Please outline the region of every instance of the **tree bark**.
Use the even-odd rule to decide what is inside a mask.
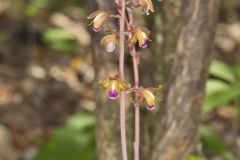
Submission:
[[[113,53],[111,57],[111,55],[105,53],[105,51],[101,49],[100,43],[101,37],[104,35],[100,33],[94,33],[90,28],[92,35],[92,48],[93,62],[95,70],[95,85],[94,87],[96,91],[95,96],[97,107],[95,112],[96,118],[96,160],[120,160],[120,137],[119,132],[120,134],[119,123],[119,107],[117,101],[112,101],[107,98],[107,95],[101,87],[98,84],[99,81],[105,79],[110,75],[118,72],[117,65],[113,62],[116,62],[116,57]],[[108,3],[103,0],[90,0],[88,2],[90,10],[91,11],[102,9],[110,12],[114,10],[114,1]]]
[[[205,83],[207,79],[208,71],[208,67],[212,57],[211,51],[213,47],[215,33],[218,14],[218,10],[219,0],[182,0],[178,2],[170,0],[165,4],[165,16],[167,24],[165,26],[173,27],[166,30],[169,32],[165,35],[168,41],[165,45],[164,54],[170,54],[173,59],[170,61],[172,66],[168,76],[167,75],[168,83],[166,86],[166,92],[161,109],[162,112],[159,125],[157,126],[158,130],[155,139],[156,144],[155,145],[152,153],[151,160],[183,160],[195,147],[197,140],[197,132],[204,93]],[[177,13],[179,11],[181,16],[170,17],[171,13]],[[172,3],[177,3],[176,7],[171,8]],[[173,19],[178,23],[173,26],[174,23]],[[175,47],[172,50],[171,47]]]

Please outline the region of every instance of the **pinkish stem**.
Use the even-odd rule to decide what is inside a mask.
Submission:
[[[134,150],[134,160],[139,160],[140,137],[140,107],[138,101],[138,94],[136,91],[135,96],[135,133]],[[138,89],[139,87],[139,75],[138,64],[138,60],[137,56],[138,56],[136,52],[135,48],[134,46],[132,53],[133,66],[134,72],[135,89]]]
[[[140,156],[139,152],[140,146],[140,107],[138,101],[138,92],[135,92],[135,104],[134,102],[135,110],[135,129],[134,146],[134,160],[139,160]],[[139,76],[138,61],[138,57],[139,59],[137,52],[136,54],[136,49],[134,45],[133,47],[130,51],[130,52],[132,56],[133,65],[134,77],[135,89],[138,90],[139,88]],[[128,30],[131,30],[131,28],[133,24],[133,14],[131,10],[129,8],[128,10],[127,10],[129,22],[128,20],[127,24]],[[134,2],[138,2],[138,0],[137,1]]]
[[[121,14],[120,23],[119,40],[119,73],[120,79],[124,81],[124,51],[125,45],[124,47],[125,39],[124,33],[125,29],[125,0],[122,0],[121,3]],[[125,94],[123,91],[120,96],[120,123],[121,141],[121,142],[122,159],[125,160],[129,159],[128,158],[127,155],[127,151],[126,134],[126,123],[125,108],[126,110],[125,103]]]

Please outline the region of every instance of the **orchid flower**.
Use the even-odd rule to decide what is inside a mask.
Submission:
[[[149,15],[149,10],[152,12],[154,12],[153,4],[151,0],[139,0],[139,4],[142,9],[143,9],[143,13],[147,13],[145,14]]]
[[[117,76],[111,76],[106,79],[100,82],[100,85],[104,88],[108,90],[108,95],[109,99],[113,99],[112,100],[116,99],[119,93],[120,92],[125,90],[129,88],[127,84],[126,84]]]
[[[117,42],[118,44],[117,36],[115,35],[107,35],[103,37],[100,43],[100,44],[104,46],[107,52],[113,52],[115,50],[116,46]]]
[[[148,36],[149,36],[150,32],[148,29],[142,26],[138,26],[134,27],[134,28],[132,32],[132,35],[128,42],[129,42],[129,46],[132,47],[130,46],[136,45],[134,44],[138,41],[140,47],[142,48],[146,48],[147,46],[147,42],[150,40]]]
[[[120,16],[118,15],[110,14],[104,11],[98,10],[100,11],[95,11],[90,14],[87,18],[89,19],[93,19],[93,20],[91,24],[93,23],[93,31],[98,32],[101,30],[101,26],[103,23],[105,21],[110,18],[120,18]]]
[[[139,102],[141,102],[145,100],[147,102],[147,106],[146,106],[148,110],[154,110],[156,105],[156,99],[160,98],[158,97],[161,92],[162,94],[163,89],[163,86],[161,85],[159,85],[158,88],[148,87],[150,88],[140,88],[136,91],[139,93]],[[156,95],[157,93],[158,95],[158,96]]]
[[[145,99],[147,103],[147,108],[148,110],[152,110],[155,109],[155,105],[156,107],[155,102],[155,97],[153,93],[149,90],[148,89],[144,89],[142,92],[142,94]]]

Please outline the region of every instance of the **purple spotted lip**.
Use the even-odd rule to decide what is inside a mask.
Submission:
[[[110,99],[112,99],[113,100],[117,98],[118,94],[119,93],[114,90],[110,90],[108,93],[109,100]]]

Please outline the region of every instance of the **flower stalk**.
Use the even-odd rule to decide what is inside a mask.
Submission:
[[[138,94],[139,93],[135,92],[135,101],[134,105],[135,113],[134,111],[135,119],[134,121],[135,125],[134,142],[133,147],[134,145],[134,160],[139,160],[140,155],[139,151],[140,147],[140,105],[138,102]],[[138,65],[139,55],[136,51],[136,50],[135,46],[132,47],[128,49],[130,49],[130,53],[132,57],[133,66],[134,82],[134,87],[137,91],[139,87],[139,72]],[[128,30],[130,30],[132,29],[133,21],[133,14],[131,10],[129,8],[127,11],[128,15],[128,19],[127,24]],[[135,1],[135,3],[138,3],[138,1]]]
[[[126,4],[125,0],[121,0],[121,11],[120,15],[121,15],[120,19],[120,23],[119,40],[119,75],[121,80],[124,81],[125,77],[124,72],[124,60],[125,42],[125,34],[124,36],[125,28],[125,16],[126,18],[125,11]],[[126,134],[126,118],[125,111],[126,107],[125,106],[126,102],[125,92],[121,92],[120,99],[120,122],[121,146],[122,158],[123,160],[127,160],[128,159],[127,155],[127,151]]]
[[[139,160],[139,156],[140,142],[140,107],[139,103],[135,103],[135,131],[134,148],[134,160]],[[133,64],[134,76],[135,89],[138,89],[139,87],[139,77],[138,64],[138,60],[136,50],[134,46],[132,53],[133,56],[132,57]],[[135,92],[135,102],[139,101],[138,100],[138,94],[139,93]]]

